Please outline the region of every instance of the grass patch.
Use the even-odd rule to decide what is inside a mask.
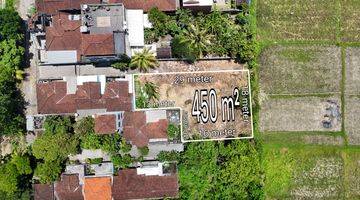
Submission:
[[[341,49],[335,46],[309,45],[311,46],[301,45],[292,46],[286,45],[276,45],[274,46],[270,46],[263,50],[260,61],[260,79],[261,89],[267,94],[295,94],[299,95],[303,94],[324,93],[329,93],[340,92],[341,72]]]
[[[331,41],[335,41],[337,37],[338,31],[339,16],[338,5],[339,0],[306,0],[302,1],[286,0],[259,0],[257,3],[258,23],[260,39],[265,40],[290,40]]]
[[[265,173],[267,178],[265,184],[265,190],[267,198],[272,199],[341,199],[344,193],[343,180],[343,163],[341,155],[341,150],[331,147],[307,146],[293,148],[288,146],[278,147],[271,145],[264,144],[264,159]]]
[[[342,0],[341,3],[341,29],[342,41],[345,42],[360,42],[360,34],[359,30],[360,24],[360,0]]]

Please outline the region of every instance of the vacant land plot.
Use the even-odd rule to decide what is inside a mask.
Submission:
[[[277,147],[273,146],[265,146],[264,150],[265,160],[265,174],[267,178],[265,184],[265,192],[268,199],[341,199],[344,195],[343,177],[344,165],[341,155],[341,150],[332,147],[300,146],[291,148],[284,146]]]
[[[341,3],[341,25],[342,37],[342,41],[349,42],[360,42],[360,0],[342,0]]]
[[[301,1],[287,0],[257,0],[258,25],[261,39],[266,40],[335,40],[338,32],[339,4],[339,0],[305,0]]]
[[[354,145],[360,145],[360,97],[358,96],[346,96],[345,101],[345,130],[347,134],[349,144]]]
[[[325,93],[333,93],[340,92],[341,72],[341,52],[340,48],[333,46],[300,46],[272,46],[263,51],[261,55],[260,68],[260,86],[261,90],[268,94],[292,94]]]
[[[158,97],[150,100],[141,108],[162,107],[179,107],[183,109],[183,140],[204,139],[217,139],[247,137],[252,137],[251,107],[249,89],[249,80],[248,71],[222,71],[220,72],[175,73],[149,74],[136,75],[136,95],[137,105],[142,105],[140,103],[144,96],[149,96],[148,94],[144,95],[144,92],[149,84],[155,85],[158,92]]]
[[[263,131],[341,131],[341,111],[340,96],[334,96],[332,97],[304,97],[296,98],[298,97],[290,98],[271,98],[263,102],[261,111],[260,112],[260,130]]]
[[[346,60],[345,58],[346,66],[346,80],[345,93],[349,95],[360,95],[360,48],[347,48],[346,51]]]

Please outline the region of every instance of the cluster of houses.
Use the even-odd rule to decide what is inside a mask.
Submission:
[[[229,0],[36,0],[36,14],[29,20],[29,25],[32,41],[36,47],[36,55],[38,62],[38,79],[36,87],[37,114],[27,116],[27,130],[36,133],[42,131],[44,119],[49,115],[73,115],[77,120],[90,116],[94,118],[96,134],[120,134],[132,147],[130,155],[134,157],[139,156],[139,148],[147,147],[149,151],[143,162],[136,164],[131,168],[115,171],[108,154],[99,150],[91,150],[83,149],[81,154],[68,156],[73,164],[69,164],[59,180],[52,184],[34,184],[34,200],[76,200],[84,199],[88,200],[176,198],[178,196],[179,188],[176,164],[158,162],[157,157],[161,151],[174,151],[181,152],[184,148],[180,141],[169,140],[167,130],[168,124],[180,125],[180,111],[175,109],[136,111],[134,107],[133,81],[131,75],[124,74],[112,68],[96,68],[93,63],[108,63],[118,60],[121,55],[125,54],[130,57],[145,47],[157,52],[156,44],[144,44],[144,29],[152,26],[148,19],[148,13],[151,8],[155,7],[164,12],[173,13],[180,8],[187,8],[197,11],[209,11],[214,8],[214,4],[227,4]],[[102,158],[102,164],[87,164],[86,159]]]

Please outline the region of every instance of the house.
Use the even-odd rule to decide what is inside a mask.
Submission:
[[[88,175],[84,174],[84,167],[72,168],[77,170],[71,171],[68,167],[66,172],[61,175],[61,179],[53,184],[34,184],[34,188],[35,200],[71,200],[107,200],[112,199],[116,200],[137,199],[147,199],[170,198],[178,198],[179,188],[178,178],[175,165],[170,163],[146,162],[136,168],[120,170],[117,175]]]
[[[29,27],[35,34],[38,39],[38,46],[41,65],[62,65],[112,62],[119,59],[120,55],[125,54],[130,56],[137,52],[145,47],[144,38],[144,28],[151,26],[146,13],[153,7],[158,7],[161,11],[173,12],[180,7],[179,0],[109,0],[105,1],[97,0],[40,0],[36,2],[37,14],[33,16],[29,23]]]
[[[44,82],[40,81],[37,85],[36,89],[37,91],[37,98],[38,114],[76,114],[80,117],[89,116],[100,113],[120,111],[128,111],[132,110],[132,90],[129,85],[129,76],[123,79],[110,79],[102,75],[97,75],[93,76],[64,77],[63,80],[48,80]]]
[[[182,7],[185,8],[195,11],[210,12],[212,9],[213,4],[217,1],[211,0],[183,0],[182,3]]]

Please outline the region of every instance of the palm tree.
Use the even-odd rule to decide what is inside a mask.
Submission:
[[[130,67],[133,68],[137,68],[141,71],[143,72],[147,72],[150,68],[155,68],[157,65],[158,64],[156,59],[152,52],[150,52],[150,49],[146,48],[144,48],[141,52],[137,52],[132,58],[130,63]]]
[[[211,41],[212,35],[208,34],[208,30],[204,28],[202,29],[196,24],[192,24],[190,25],[189,25],[188,29],[184,30],[184,31],[182,35],[181,43],[188,44],[190,48],[192,48],[196,53],[198,58],[202,58],[203,57],[203,53],[206,52],[206,51],[211,44]]]
[[[145,94],[147,95],[149,101],[154,100],[158,100],[159,98],[158,86],[151,82],[147,82],[149,81],[145,82],[143,89]]]

